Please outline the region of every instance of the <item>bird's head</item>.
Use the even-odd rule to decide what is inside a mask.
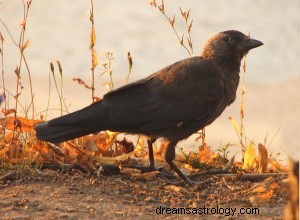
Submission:
[[[263,43],[248,36],[238,31],[232,30],[221,32],[213,36],[208,40],[203,49],[202,53],[202,57],[209,59],[212,59],[226,61],[229,59],[236,58],[240,60],[252,49],[263,45]]]

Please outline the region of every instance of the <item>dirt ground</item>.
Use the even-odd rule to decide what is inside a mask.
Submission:
[[[169,219],[195,219],[200,217],[204,219],[223,219],[229,209],[237,208],[234,214],[231,210],[229,219],[254,219],[261,218],[282,219],[287,196],[287,184],[283,182],[284,176],[273,177],[278,187],[272,190],[273,196],[266,202],[258,204],[249,201],[250,196],[248,192],[258,182],[242,181],[222,176],[209,176],[193,179],[193,181],[202,182],[193,187],[182,186],[180,181],[175,177],[167,177],[159,174],[154,180],[144,181],[135,181],[124,175],[98,176],[76,172],[63,173],[47,169],[35,174],[16,173],[0,181],[0,219],[114,219],[118,218],[125,219],[158,219],[162,218]],[[259,213],[246,215],[238,214],[243,207],[249,214],[253,208],[259,208]],[[172,214],[175,208],[185,207],[186,213]],[[213,214],[207,209],[219,207],[219,214]],[[199,210],[194,215],[191,210]],[[167,208],[172,208],[167,214]],[[0,176],[4,176],[0,169]]]

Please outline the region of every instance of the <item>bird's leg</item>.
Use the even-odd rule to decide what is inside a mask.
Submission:
[[[145,172],[149,172],[154,171],[156,170],[155,166],[153,150],[153,143],[156,141],[152,139],[151,140],[147,140],[149,159],[150,165],[148,166],[136,166],[135,168],[139,169],[140,170],[144,173]]]
[[[150,163],[149,168],[152,169],[153,172],[155,169],[154,155],[153,150],[153,145],[154,141],[151,139],[152,140],[147,140],[148,149],[149,153],[148,151],[149,157],[149,161]]]
[[[169,142],[167,146],[167,150],[165,155],[165,159],[168,164],[169,164],[171,168],[175,170],[175,171],[184,182],[190,186],[193,186],[193,184],[190,179],[185,176],[182,172],[173,162],[173,161],[175,158],[175,149],[177,142]]]

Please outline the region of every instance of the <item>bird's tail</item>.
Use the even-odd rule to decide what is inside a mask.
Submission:
[[[109,118],[109,114],[107,110],[103,106],[101,102],[95,103],[83,109],[67,115],[53,119],[52,120],[40,123],[35,126],[36,133],[37,139],[55,143],[57,143],[83,136],[92,133],[102,130],[106,130]],[[100,125],[103,124],[103,126]]]
[[[69,140],[89,134],[97,131],[98,129],[97,130],[93,129],[87,129],[87,128],[83,126],[78,126],[80,127],[70,125],[54,126],[49,126],[49,122],[47,121],[48,122],[44,122],[37,124],[35,127],[37,139],[42,140],[54,143],[58,143]]]

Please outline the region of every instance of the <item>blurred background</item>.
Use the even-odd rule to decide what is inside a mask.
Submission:
[[[171,17],[176,16],[175,26],[179,34],[185,33],[185,24],[180,15],[179,6],[184,10],[191,9],[190,16],[193,20],[192,37],[195,55],[199,54],[204,43],[210,36],[224,30],[235,29],[243,32],[263,42],[263,46],[253,50],[248,54],[245,84],[245,117],[244,124],[248,139],[263,143],[268,136],[268,151],[274,155],[280,151],[282,158],[292,157],[299,158],[300,138],[300,82],[299,59],[300,55],[299,26],[300,5],[299,0],[254,0],[250,1],[230,0],[165,0],[165,11]],[[72,81],[73,77],[80,78],[90,85],[91,80],[91,56],[89,48],[91,24],[89,20],[90,1],[53,0],[33,1],[30,8],[25,37],[30,43],[25,53],[32,76],[36,111],[40,112],[46,109],[49,95],[49,84],[50,62],[60,61],[63,71],[63,94],[70,111],[77,110],[91,103],[90,91]],[[151,7],[148,0],[94,0],[94,16],[97,39],[95,49],[98,54],[100,63],[105,62],[103,51],[113,51],[114,59],[112,63],[114,84],[116,88],[124,85],[128,69],[127,53],[130,52],[133,60],[133,67],[129,81],[131,82],[147,76],[165,66],[190,56],[180,45],[168,22],[159,11]],[[238,144],[238,139],[234,130],[228,119],[229,115],[239,121],[239,108],[241,97],[239,88],[236,102],[227,109],[220,118],[206,129],[207,143],[215,148],[229,143]],[[20,57],[18,48],[14,45],[4,25],[0,22],[0,31],[4,38],[4,73],[6,88],[14,94],[16,85],[16,77],[14,71],[19,62]],[[23,5],[21,0],[0,0],[0,18],[8,28],[14,39],[18,42],[21,29],[20,24],[23,18]],[[96,94],[99,98],[109,90],[105,84],[109,82],[109,75],[100,76],[101,70],[99,66],[96,70]],[[24,66],[21,73],[24,89],[20,99],[24,105],[29,105],[30,101],[28,77]],[[59,109],[59,99],[51,78],[50,99],[50,108]],[[187,140],[179,144],[197,150],[194,136]],[[48,113],[48,119],[59,116],[60,110],[53,110]],[[239,146],[233,146],[229,149],[232,154],[241,150]],[[11,96],[6,100],[10,103],[15,103]]]

